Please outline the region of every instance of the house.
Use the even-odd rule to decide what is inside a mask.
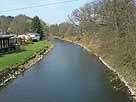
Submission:
[[[39,41],[40,39],[40,34],[36,33],[30,33],[26,35],[28,35],[28,37],[29,35],[33,42],[34,41]]]
[[[18,42],[18,38],[13,36],[14,35],[0,35],[0,53],[11,51],[18,49],[17,48]]]
[[[40,39],[40,34],[36,33],[27,33],[19,35],[18,34],[18,38],[20,38],[22,42],[27,42],[31,40],[34,41],[39,41]]]

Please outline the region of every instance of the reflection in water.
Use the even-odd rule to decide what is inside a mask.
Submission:
[[[55,46],[53,50],[42,60],[25,73],[24,76],[20,76],[4,88],[1,89],[0,94],[0,102],[54,102],[129,102],[129,101],[126,95],[120,92],[117,92],[111,88],[104,78],[104,68],[105,66],[94,56],[90,56],[85,50],[80,47],[76,45],[64,42],[57,40],[54,41]]]

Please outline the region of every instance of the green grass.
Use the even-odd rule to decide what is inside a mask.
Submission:
[[[8,54],[0,55],[0,70],[5,70],[3,69],[8,68],[8,66],[18,64],[20,64],[24,62],[31,57],[34,53],[39,51],[43,49],[44,48],[46,47],[44,46],[48,46],[48,42],[42,41],[38,41],[40,42],[36,42],[32,44],[30,44],[23,46],[23,49],[25,49],[19,52],[16,52]]]

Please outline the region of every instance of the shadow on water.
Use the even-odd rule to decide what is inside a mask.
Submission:
[[[105,66],[99,61],[97,57],[93,56],[90,56],[88,52],[79,46],[69,43],[58,40],[53,41],[55,45],[54,49],[39,62],[30,69],[24,73],[24,76],[20,76],[16,79],[8,84],[6,87],[1,89],[0,92],[0,102],[131,102],[126,94],[120,91],[116,91],[109,82],[105,73]]]

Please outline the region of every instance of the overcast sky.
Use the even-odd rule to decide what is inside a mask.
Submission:
[[[68,19],[67,16],[69,14],[75,9],[78,8],[84,4],[88,2],[90,2],[93,0],[77,0],[79,1],[74,1],[70,3],[66,3],[54,5],[47,6],[43,7],[27,9],[23,10],[16,11],[4,12],[0,12],[0,15],[6,15],[15,16],[19,14],[24,14],[28,16],[32,17],[36,15],[38,16],[46,22],[50,24],[57,23],[59,23],[67,20]],[[70,1],[68,0],[2,0],[0,8],[0,11],[12,9],[25,7],[44,4],[56,3],[54,2]]]

